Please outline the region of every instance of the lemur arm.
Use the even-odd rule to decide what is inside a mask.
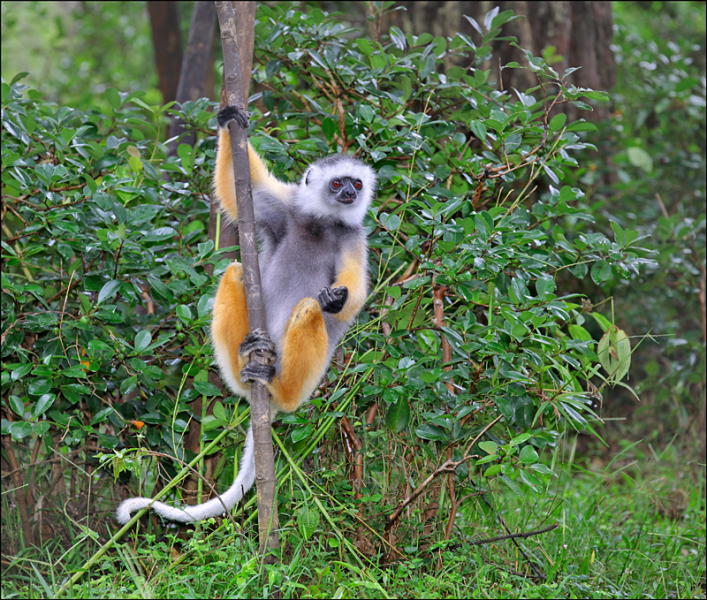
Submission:
[[[228,125],[229,120],[237,120],[236,115],[239,111],[234,107],[225,107],[219,114],[219,136],[214,177],[214,189],[216,197],[231,219],[236,220],[238,215],[236,199],[230,136]],[[264,190],[271,196],[283,202],[291,195],[290,185],[280,181],[271,174],[261,158],[249,142],[248,147],[252,187],[253,191]]]
[[[344,305],[340,312],[333,314],[336,319],[343,322],[349,321],[355,317],[364,305],[368,292],[367,252],[365,242],[359,241],[352,247],[342,251],[341,264],[337,272],[337,276],[331,288],[345,287],[348,291],[348,296]]]

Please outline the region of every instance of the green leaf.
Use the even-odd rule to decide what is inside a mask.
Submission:
[[[11,434],[13,439],[18,440],[31,435],[33,428],[31,423],[24,421],[20,422],[16,422],[11,425]]]
[[[400,50],[404,50],[406,46],[406,40],[405,35],[400,28],[393,26],[390,29],[390,35],[391,39],[396,47]]]
[[[373,69],[379,69],[384,70],[386,67],[386,58],[380,53],[375,53],[370,58]]]
[[[582,93],[581,95],[588,98],[598,101],[604,102],[609,100],[609,96],[607,92],[590,90]]]
[[[616,241],[619,245],[624,246],[626,238],[623,229],[615,221],[611,220],[610,225],[615,234]]]
[[[593,312],[588,313],[592,315],[604,332],[608,331],[613,325],[609,320],[599,313]]]
[[[611,265],[607,261],[602,259],[593,263],[590,272],[592,280],[598,285],[602,283],[608,279],[611,275]]]
[[[193,385],[194,389],[202,395],[210,397],[213,396],[222,396],[222,394],[218,387],[208,382],[203,382],[194,380]]]
[[[417,436],[423,439],[434,441],[447,442],[449,441],[449,434],[441,428],[430,424],[422,424],[416,431]]]
[[[213,406],[213,415],[218,419],[224,421],[228,421],[225,409],[223,405],[220,401],[216,401]]]
[[[484,121],[484,124],[488,127],[498,132],[502,132],[506,124],[497,120],[489,118]]]
[[[631,147],[627,149],[627,153],[630,163],[635,166],[640,168],[646,172],[651,172],[653,169],[653,161],[650,155],[644,150],[638,147]]]
[[[597,356],[600,363],[609,376],[610,381],[617,382],[624,378],[628,372],[631,360],[631,346],[627,334],[616,326],[612,325],[602,337],[597,346]]]
[[[118,291],[122,285],[122,281],[118,280],[112,280],[105,284],[100,291],[98,295],[97,303],[95,304],[99,305],[106,300],[111,299]]]
[[[109,415],[113,412],[113,408],[109,406],[100,410],[99,412],[95,414],[91,420],[91,425],[97,424],[106,420]]]
[[[122,381],[120,385],[120,390],[121,394],[126,395],[130,393],[136,389],[137,385],[137,377],[138,376],[134,375]]]
[[[499,473],[502,469],[502,465],[500,464],[494,464],[489,467],[484,473],[485,478],[486,477],[491,477]]]
[[[297,523],[304,539],[309,540],[316,530],[320,521],[320,516],[318,511],[305,506],[297,512]]]
[[[410,420],[411,412],[407,398],[403,397],[399,397],[396,402],[391,404],[386,415],[386,425],[389,430],[399,434],[406,429]]]
[[[488,134],[486,126],[481,122],[477,120],[474,120],[470,122],[470,127],[475,136],[482,142],[484,142]]]
[[[531,469],[542,474],[552,476],[556,476],[555,473],[546,466],[540,463],[537,463],[530,465],[530,469]]]
[[[533,463],[538,460],[538,456],[537,452],[533,446],[529,446],[522,447],[519,457],[520,462],[524,464],[528,464]]]
[[[356,39],[356,43],[360,51],[365,55],[370,56],[372,52],[372,48],[370,42],[365,38],[360,37]]]
[[[358,109],[358,113],[364,121],[369,123],[373,121],[375,114],[372,108],[367,104],[361,104]]]
[[[676,86],[675,91],[679,93],[680,92],[690,89],[699,83],[699,79],[696,77],[687,77],[678,82]]]
[[[32,370],[34,365],[31,363],[27,363],[15,369],[11,373],[11,380],[16,381],[26,376]]]
[[[178,233],[171,227],[163,227],[155,230],[151,232],[144,236],[142,241],[147,242],[158,242],[165,241],[170,239]]]
[[[542,164],[543,168],[550,179],[557,185],[559,184],[559,179],[557,175],[547,164]]]
[[[31,382],[28,388],[28,392],[32,395],[40,396],[47,393],[51,390],[52,384],[51,380],[45,379],[36,379]]]
[[[62,370],[61,373],[64,377],[82,378],[86,377],[86,373],[83,366],[79,365],[74,365]]]
[[[569,331],[572,338],[576,340],[580,340],[590,342],[594,340],[591,335],[584,327],[577,325],[573,324],[568,326]]]
[[[297,428],[292,431],[291,436],[293,442],[297,443],[310,437],[313,430],[313,425],[310,423],[303,427]]]
[[[433,53],[439,58],[446,52],[447,48],[447,40],[441,36],[436,36],[433,41],[433,48],[434,46]]]
[[[142,330],[135,335],[134,346],[136,352],[141,352],[147,348],[150,344],[152,340],[151,333],[146,330]]]
[[[597,131],[597,127],[592,123],[586,122],[583,120],[570,124],[566,129],[566,131],[576,132]]]
[[[201,427],[203,432],[209,431],[226,425],[226,423],[222,420],[213,415],[208,415],[203,418]]]
[[[491,31],[514,19],[514,10],[506,10],[493,18],[491,25]]]
[[[19,397],[15,395],[9,395],[9,401],[12,409],[19,417],[23,418],[25,410],[23,401]]]
[[[478,446],[485,451],[488,455],[496,455],[498,446],[495,442],[489,441],[483,441],[478,443]]]
[[[121,106],[120,94],[114,88],[109,88],[104,91],[104,96],[113,109],[117,109]]]
[[[536,280],[536,290],[539,298],[544,300],[547,294],[553,292],[555,288],[555,282],[553,278],[548,274],[544,274]]]
[[[192,323],[192,315],[191,311],[189,307],[185,305],[179,305],[176,310],[176,313],[179,319],[188,325]]]
[[[411,80],[406,76],[401,76],[399,80],[400,82],[403,93],[403,100],[407,101],[411,97],[412,91],[412,87]]]
[[[554,116],[550,121],[548,125],[550,131],[553,132],[560,130],[563,128],[566,122],[566,114],[561,113]]]

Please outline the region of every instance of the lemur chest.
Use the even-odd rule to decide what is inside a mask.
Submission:
[[[281,240],[261,269],[264,285],[272,295],[292,297],[293,302],[305,297],[315,297],[323,286],[332,284],[336,276],[337,267],[341,264],[341,241],[326,232],[291,229]]]

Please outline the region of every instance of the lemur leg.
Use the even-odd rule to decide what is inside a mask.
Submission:
[[[264,376],[252,362],[242,370],[243,377],[250,381],[256,380],[266,385],[271,394],[274,403],[278,409],[287,412],[292,412],[308,399],[323,376],[327,366],[328,337],[322,311],[318,302],[311,298],[303,298],[294,308],[287,325],[283,339],[279,373],[270,377]],[[240,352],[246,353],[251,350],[250,344],[257,341],[255,332],[249,336],[250,343],[245,342]]]
[[[250,385],[241,381],[240,372],[247,362],[248,358],[242,358],[239,354],[239,349],[248,332],[248,320],[242,267],[239,263],[235,262],[227,268],[221,279],[214,303],[212,327],[212,339],[216,358],[223,376],[232,391],[239,395],[250,396]]]

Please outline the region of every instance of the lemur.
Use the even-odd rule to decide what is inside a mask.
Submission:
[[[256,226],[260,240],[259,256],[268,334],[259,329],[249,334],[242,266],[237,262],[232,263],[222,276],[215,299],[211,333],[215,356],[223,378],[233,392],[250,400],[250,385],[254,380],[265,384],[271,395],[271,414],[281,411],[292,412],[309,399],[327,370],[335,348],[364,304],[368,291],[367,242],[363,221],[376,189],[376,176],[371,168],[358,159],[343,155],[333,155],[314,162],[305,171],[299,184],[282,182],[272,175],[249,142],[248,146]],[[252,486],[255,478],[254,446],[252,424],[248,428],[241,466],[235,482],[225,493],[202,504],[181,509],[147,498],[126,499],[117,509],[119,523],[127,523],[132,512],[149,506],[164,518],[181,522],[192,522],[223,514],[225,505],[229,511]],[[219,135],[213,191],[229,218],[235,221],[238,216],[228,123],[233,119],[244,128],[248,126],[249,113],[228,105],[218,113]],[[256,350],[275,352],[275,365],[268,367],[249,361],[249,354]]]

